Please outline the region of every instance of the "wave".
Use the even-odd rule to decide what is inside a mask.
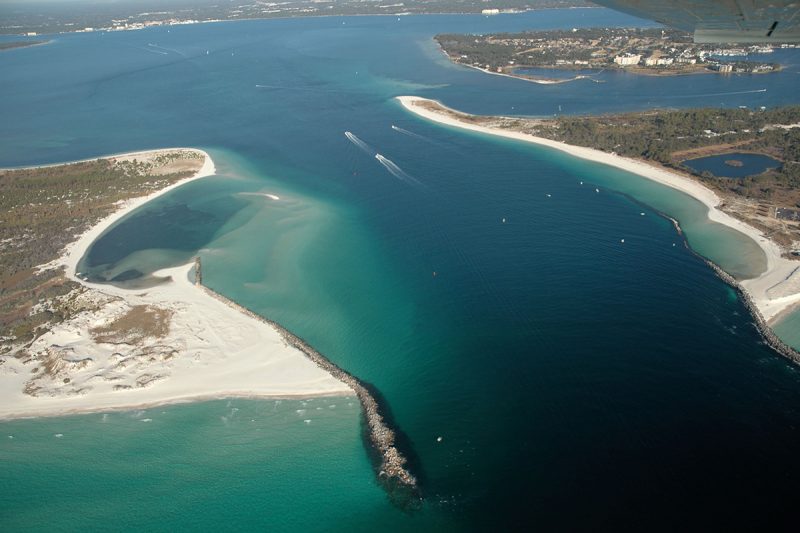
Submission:
[[[349,131],[345,131],[344,134],[349,140],[363,151],[369,155],[373,155],[378,152],[368,144]]]

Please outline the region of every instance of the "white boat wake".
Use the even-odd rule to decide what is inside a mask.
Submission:
[[[378,153],[375,155],[375,159],[389,171],[393,175],[402,181],[418,187],[425,187],[421,182],[404,171],[391,160]]]
[[[152,53],[162,55],[168,55],[168,52],[152,48],[143,47],[139,49]]]
[[[378,152],[368,144],[349,131],[345,131],[344,133],[347,138],[354,144],[367,154],[372,156]]]
[[[428,141],[432,141],[424,136],[405,129],[391,124],[391,128],[399,133],[418,139]]]
[[[715,93],[701,94],[685,95],[679,95],[669,96],[666,98],[689,98],[712,97],[734,95],[750,94],[759,93],[764,93],[768,91],[765,87],[761,89],[757,89],[740,91],[725,92]]]

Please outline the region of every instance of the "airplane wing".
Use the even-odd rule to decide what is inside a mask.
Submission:
[[[653,19],[657,22],[693,33],[695,42],[702,43],[726,42],[737,43],[800,43],[800,0],[592,0],[599,4],[643,18]]]

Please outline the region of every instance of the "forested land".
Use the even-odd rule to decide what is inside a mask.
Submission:
[[[117,209],[119,202],[150,193],[191,175],[202,165],[203,155],[192,151],[178,151],[161,154],[147,161],[103,159],[57,166],[9,170],[0,170],[0,355],[4,354],[11,341],[22,342],[33,339],[45,329],[48,324],[67,318],[58,314],[69,312],[68,307],[37,309],[37,305],[77,289],[80,285],[67,279],[62,269],[49,269],[40,271],[37,267],[57,259],[67,245],[93,225]],[[178,172],[163,173],[165,168],[181,168]]]
[[[749,198],[775,201],[787,206],[800,207],[800,127],[780,127],[800,124],[800,106],[786,106],[761,111],[744,109],[701,109],[658,111],[587,117],[574,117],[564,116],[523,128],[534,134],[576,145],[592,147],[630,157],[640,157],[688,172],[692,171],[680,162],[691,157],[691,152],[710,147],[719,153],[739,151],[768,154],[782,161],[781,167],[757,176],[734,180],[703,174],[697,176],[718,188],[723,188]]]

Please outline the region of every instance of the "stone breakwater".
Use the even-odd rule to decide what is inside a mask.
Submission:
[[[299,337],[295,335],[279,324],[261,316],[204,286],[196,279],[196,285],[210,296],[239,312],[265,323],[276,329],[287,344],[301,351],[318,366],[347,385],[353,390],[361,404],[369,441],[379,458],[378,477],[391,495],[403,500],[404,506],[411,500],[419,499],[417,480],[406,467],[407,460],[395,446],[395,431],[387,425],[381,412],[379,404],[368,390],[359,380],[330,361]],[[197,268],[200,264],[199,257],[195,262]]]
[[[714,271],[717,276],[733,288],[737,293],[744,305],[748,310],[753,318],[756,327],[760,333],[766,344],[781,355],[792,361],[796,364],[800,364],[800,353],[777,337],[747,292],[735,278],[726,272],[720,267],[711,261],[701,257],[706,264]]]
[[[800,352],[783,342],[773,331],[752,299],[750,295],[733,276],[724,271],[721,267],[692,250],[692,249],[684,239],[684,246],[696,256],[709,266],[716,275],[735,290],[740,299],[753,318],[756,327],[767,345],[781,355],[795,363],[800,365]],[[682,228],[677,220],[667,215],[663,215],[672,222],[678,234],[683,237]]]

